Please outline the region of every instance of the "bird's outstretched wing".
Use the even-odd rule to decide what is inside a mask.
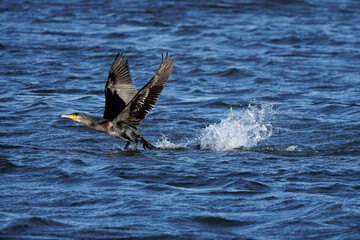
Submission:
[[[136,94],[136,90],[135,86],[131,85],[133,82],[130,72],[127,59],[125,55],[118,53],[110,69],[108,79],[105,88],[105,109],[103,119],[114,119],[123,111],[126,106]]]
[[[135,96],[126,106],[125,108],[119,115],[115,120],[115,123],[122,121],[130,125],[139,125],[148,113],[154,106],[158,100],[166,82],[172,72],[174,65],[175,60],[171,55],[169,59],[167,53],[165,59],[164,59],[162,54],[162,60],[159,68],[156,73],[152,78]]]

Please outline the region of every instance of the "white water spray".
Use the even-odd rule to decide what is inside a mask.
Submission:
[[[250,105],[247,109],[237,110],[230,109],[230,113],[218,123],[211,124],[201,131],[199,136],[195,136],[194,140],[187,139],[186,142],[178,143],[172,143],[166,136],[162,136],[162,138],[155,143],[155,146],[161,149],[176,149],[185,148],[190,144],[199,144],[201,149],[210,149],[216,151],[227,151],[242,148],[248,148],[256,146],[260,142],[269,138],[272,134],[272,127],[270,120],[274,113],[271,106],[263,105],[259,107],[253,106]]]
[[[274,114],[271,106],[262,105],[261,107],[250,106],[244,111],[235,111],[231,109],[227,117],[219,122],[208,126],[203,130],[199,139],[201,148],[206,149],[211,149],[217,151],[226,151],[243,147],[248,148],[255,146],[260,142],[268,138],[272,135],[272,126],[268,119]]]
[[[185,147],[189,144],[189,140],[187,143],[181,143],[175,144],[177,143],[172,143],[167,137],[163,135],[160,140],[158,140],[155,144],[156,147],[162,149],[176,149],[187,148]]]

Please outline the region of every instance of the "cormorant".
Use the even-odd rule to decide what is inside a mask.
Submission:
[[[118,53],[110,69],[107,82],[105,86],[105,110],[102,120],[97,121],[90,116],[84,113],[75,113],[67,115],[62,115],[63,118],[69,118],[96,130],[103,132],[113,137],[119,138],[127,142],[125,148],[126,150],[132,142],[136,143],[134,149],[137,149],[137,143],[141,142],[144,148],[152,149],[156,149],[156,147],[147,142],[135,125],[139,125],[148,113],[154,106],[158,100],[166,82],[173,70],[175,59],[166,55],[165,60],[163,57],[159,68],[152,78],[138,93],[135,86],[131,85],[133,82],[130,72],[126,56],[122,53]]]

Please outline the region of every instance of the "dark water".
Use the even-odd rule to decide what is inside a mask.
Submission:
[[[354,1],[214,1],[202,1],[20,1],[0,1],[0,195],[0,239],[106,239],[121,238],[144,239],[360,239],[360,102],[360,1]],[[104,105],[103,91],[109,68],[118,50],[126,52],[133,77],[138,90],[152,77],[161,61],[161,53],[170,52],[176,59],[175,68],[158,103],[139,128],[148,141],[160,147],[159,151],[133,150],[123,151],[124,142],[87,128],[59,115],[81,111],[98,117],[102,116]]]

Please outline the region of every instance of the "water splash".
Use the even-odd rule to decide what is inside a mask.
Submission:
[[[287,146],[286,151],[288,151],[292,152],[298,150],[298,147],[294,145],[288,147]]]
[[[268,138],[272,135],[272,126],[269,120],[273,117],[274,112],[271,106],[263,105],[259,107],[253,106],[250,105],[245,111],[235,111],[231,109],[227,117],[219,122],[208,126],[203,130],[199,138],[200,146],[203,149],[211,149],[217,151],[225,151],[244,147],[249,148],[255,146],[260,142]]]
[[[269,120],[274,116],[274,111],[272,107],[267,105],[262,105],[259,107],[250,105],[249,107],[244,110],[236,110],[230,109],[230,113],[218,123],[212,124],[208,126],[199,133],[201,134],[193,139],[186,139],[179,143],[174,143],[169,140],[167,136],[163,135],[155,144],[156,147],[160,149],[183,149],[188,147],[188,145],[199,144],[201,149],[209,149],[217,151],[225,151],[242,148],[250,148],[255,146],[260,142],[269,138],[272,134],[272,126]]]
[[[168,136],[163,135],[155,144],[156,147],[162,149],[177,149],[186,148],[189,143],[189,141],[185,143],[173,143],[166,137]]]

